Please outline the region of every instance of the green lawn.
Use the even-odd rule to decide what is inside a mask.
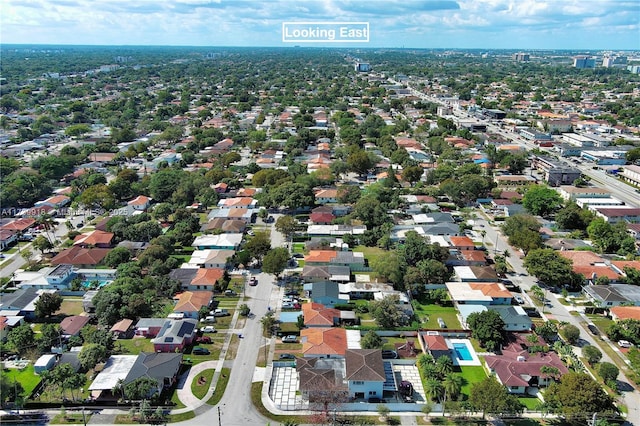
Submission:
[[[527,410],[533,411],[536,410],[541,403],[542,401],[539,399],[535,397],[519,397],[518,400],[525,406]]]
[[[138,337],[131,339],[118,339],[115,343],[114,347],[115,351],[124,354],[138,354],[142,352],[155,352],[151,339]]]
[[[388,255],[388,251],[380,248],[374,247],[370,247],[359,245],[352,250],[355,252],[360,252],[364,253],[365,258],[368,262],[369,265],[375,264],[376,261],[381,257]]]
[[[33,365],[29,364],[27,367],[22,370],[14,369],[5,369],[8,383],[12,383],[16,382],[20,383],[25,391],[26,395],[30,395],[33,390],[41,381],[41,377],[35,374]]]
[[[228,383],[230,374],[230,368],[222,368],[221,373],[219,377],[213,394],[211,398],[206,403],[210,405],[215,405],[219,403],[224,393]]]
[[[293,253],[300,253],[304,254],[305,244],[303,243],[293,243]]]
[[[461,329],[462,327],[457,317],[455,308],[451,307],[445,307],[437,305],[428,305],[416,304],[414,306],[415,312],[420,318],[423,328],[432,329],[439,329],[440,327],[437,321],[437,318],[442,318],[448,329]]]
[[[210,386],[213,375],[214,375],[215,369],[208,369],[203,371],[195,378],[191,384],[191,388],[192,392],[198,399],[202,399],[206,394]],[[201,377],[205,379],[202,382],[199,380]]]
[[[481,366],[462,366],[457,368],[461,370],[460,372],[465,382],[462,388],[462,394],[469,395],[471,387],[474,383],[480,382],[486,378],[487,376],[485,369]]]
[[[72,315],[79,315],[84,311],[82,301],[81,299],[75,300],[69,300],[65,298],[62,303],[61,307],[55,314],[59,315],[62,314],[71,316]]]

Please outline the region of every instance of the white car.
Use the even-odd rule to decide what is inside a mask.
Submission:
[[[206,326],[201,329],[202,334],[203,333],[216,333],[216,331],[215,327],[211,326]]]
[[[619,340],[618,343],[619,346],[623,348],[629,348],[633,346],[629,341],[623,340]]]

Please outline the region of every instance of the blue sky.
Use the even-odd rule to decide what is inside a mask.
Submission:
[[[295,0],[0,0],[0,43],[47,44],[234,46],[287,46],[282,41],[282,23],[286,21],[363,21],[369,23],[370,32],[369,43],[348,44],[353,47],[479,48],[536,49],[640,49],[640,0]]]

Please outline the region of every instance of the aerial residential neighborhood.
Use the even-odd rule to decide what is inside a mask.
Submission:
[[[3,45],[0,108],[0,182],[0,337],[2,422],[30,415],[35,422],[100,424],[183,422],[221,424],[230,411],[267,424],[428,424],[441,415],[453,422],[486,419],[599,425],[640,422],[640,80],[638,51],[599,51],[588,56],[573,52],[520,51],[231,48],[129,49]]]

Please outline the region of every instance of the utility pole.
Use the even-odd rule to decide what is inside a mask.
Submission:
[[[218,414],[219,426],[221,426],[221,411],[219,406],[217,409],[218,410]]]

